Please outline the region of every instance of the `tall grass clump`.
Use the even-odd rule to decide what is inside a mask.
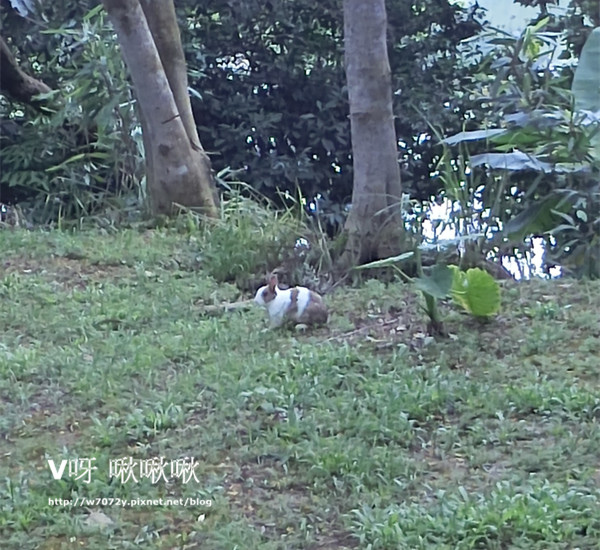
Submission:
[[[309,244],[308,236],[309,231],[301,216],[291,209],[277,210],[269,205],[244,196],[239,193],[233,193],[222,201],[220,219],[213,224],[205,224],[202,231],[200,256],[202,269],[216,280],[222,282],[233,282],[241,288],[245,288],[254,284],[268,272],[276,267],[283,266],[291,271],[304,262]]]

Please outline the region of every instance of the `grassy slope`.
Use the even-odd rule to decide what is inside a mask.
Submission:
[[[64,233],[0,231],[0,406],[0,537],[4,548],[126,548],[135,541],[149,548],[265,549],[284,548],[459,548],[595,548],[600,534],[600,394],[598,387],[600,372],[600,284],[570,281],[537,281],[504,287],[502,315],[482,326],[450,308],[445,309],[452,338],[436,342],[426,338],[417,298],[406,286],[369,281],[359,289],[344,289],[327,298],[334,312],[330,328],[306,333],[264,332],[263,312],[253,309],[209,317],[202,305],[237,299],[235,287],[217,284],[202,273],[198,241],[174,232]],[[199,483],[126,483],[108,479],[108,460],[130,456],[137,459],[195,457]],[[47,499],[86,497],[153,498],[169,496],[212,499],[212,506],[51,507]],[[98,466],[89,485],[73,479],[53,480],[45,458],[95,457]]]

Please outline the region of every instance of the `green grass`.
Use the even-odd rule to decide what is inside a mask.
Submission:
[[[448,305],[442,307],[451,337],[435,341],[427,336],[417,293],[405,285],[368,281],[359,288],[339,288],[327,298],[333,313],[329,327],[303,333],[266,331],[264,312],[255,308],[212,314],[205,307],[248,297],[231,285],[218,283],[208,275],[203,236],[165,229],[152,231],[78,232],[0,231],[0,405],[0,538],[3,548],[27,549],[92,548],[270,549],[417,548],[545,549],[596,548],[600,533],[600,390],[600,284],[574,281],[535,281],[503,285],[503,311],[484,325]],[[109,479],[109,462],[126,456],[137,460],[195,458],[198,482]],[[107,503],[77,507],[49,506],[49,499],[74,499],[78,497],[117,499],[193,498],[212,501],[212,506],[119,506]],[[46,459],[96,458],[90,484],[66,475],[54,481]]]

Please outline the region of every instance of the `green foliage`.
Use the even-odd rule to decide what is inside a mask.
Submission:
[[[600,110],[600,90],[598,90],[597,71],[597,65],[600,58],[600,28],[596,28],[589,35],[584,45],[575,73],[572,84],[572,91],[575,98],[575,107],[580,110],[589,111],[594,113]]]
[[[443,299],[447,297],[452,286],[453,282],[453,274],[449,267],[442,264],[436,264],[431,270],[430,274],[419,277],[415,282],[416,287],[423,292],[439,299]]]
[[[505,227],[505,233],[511,240],[522,241],[531,234],[540,235],[546,233],[557,227],[561,219],[560,215],[561,209],[570,206],[564,197],[555,194],[534,202],[508,221]]]
[[[500,308],[500,289],[499,285],[490,274],[479,268],[473,268],[469,269],[465,272],[461,271],[457,266],[449,266],[453,272],[453,276],[451,292],[454,302],[460,305],[469,313],[477,317],[488,317],[497,313]]]
[[[47,107],[40,113],[4,101],[0,101],[0,113],[5,120],[0,138],[2,146],[0,186],[0,199],[4,202],[19,201],[31,222],[40,223],[73,220],[104,213],[109,209],[121,211],[139,206],[144,193],[139,186],[143,171],[141,135],[134,109],[134,101],[128,86],[126,72],[110,27],[99,5],[85,13],[83,5],[78,6],[78,19],[63,20],[64,12],[44,8],[44,15],[54,27],[31,40],[19,40],[18,32],[31,33],[31,22],[18,21],[11,28],[13,41],[24,56],[31,57],[40,76],[55,90],[49,94]],[[43,47],[43,53],[27,50]]]
[[[428,240],[432,246],[446,254],[460,250],[463,260],[472,261],[487,256],[493,246],[489,237],[498,228],[496,224],[496,213],[504,208],[503,196],[504,186],[502,181],[487,183],[481,173],[471,169],[472,161],[467,146],[460,140],[457,152],[453,152],[445,144],[437,169],[442,186],[439,195],[449,201],[452,207],[442,220],[436,221],[434,228],[434,238]],[[457,236],[453,239],[438,239],[448,228]],[[466,140],[471,139],[463,131]],[[451,257],[446,261],[457,261]]]
[[[263,1],[251,0],[232,9],[229,1],[221,0],[202,4],[188,3],[178,4],[188,23],[181,28],[191,77],[190,85],[195,91],[193,104],[202,142],[214,154],[211,159],[217,171],[228,167],[245,170],[242,179],[274,201],[278,201],[277,189],[295,194],[297,186],[310,201],[320,193],[319,207],[328,225],[339,226],[343,221],[352,190],[352,171],[350,133],[343,61],[343,6],[337,1],[316,2],[302,1],[270,3],[267,10]],[[437,153],[431,141],[418,138],[429,129],[420,114],[420,110],[427,111],[430,121],[447,128],[459,128],[460,113],[470,108],[467,97],[463,101],[453,100],[453,111],[443,106],[461,86],[465,71],[456,45],[462,38],[473,35],[478,28],[473,15],[452,2],[425,2],[422,10],[397,0],[388,4],[389,57],[392,73],[398,138],[405,144],[401,159],[405,168],[404,185],[423,198],[436,191],[429,177]]]
[[[475,156],[471,159],[474,166],[485,163],[494,168],[502,168],[512,171],[532,170],[563,173],[582,171],[581,163],[587,160],[589,148],[589,133],[577,123],[580,118],[574,110],[567,86],[566,78],[552,70],[553,57],[559,46],[559,37],[555,34],[542,31],[548,23],[547,17],[534,26],[527,27],[519,39],[496,31],[488,33],[481,38],[491,50],[483,59],[478,70],[489,72],[491,76],[484,76],[478,72],[473,74],[473,80],[479,87],[482,101],[494,99],[494,107],[481,122],[486,128],[454,135],[444,139],[445,143],[455,145],[459,143],[486,140],[486,145],[492,145],[494,153],[487,152],[483,157]],[[494,123],[501,127],[490,128]]]
[[[423,294],[425,301],[425,307],[424,309],[431,321],[430,331],[445,334],[438,306],[438,301],[447,297],[452,285],[452,272],[445,264],[436,264],[431,270],[429,275],[420,274],[422,275],[415,280],[415,285]]]
[[[494,105],[484,129],[465,131],[445,139],[442,143],[461,147],[459,157],[468,158],[471,174],[481,174],[483,190],[480,196],[486,216],[485,228],[496,233],[495,238],[487,243],[488,249],[527,246],[523,241],[533,235],[546,237],[546,266],[560,263],[568,272],[580,275],[597,276],[597,269],[593,265],[600,232],[597,209],[592,206],[600,197],[594,175],[600,167],[594,157],[599,125],[581,106],[594,106],[597,99],[596,68],[600,60],[594,58],[594,43],[599,35],[593,32],[590,36],[591,46],[585,48],[576,72],[571,94],[567,88],[568,82],[555,58],[559,42],[557,34],[545,31],[550,19],[545,18],[528,27],[518,39],[500,34],[489,39],[490,53],[483,57],[482,68],[491,68],[492,79],[480,73],[482,99],[494,99]],[[444,166],[443,177],[453,172],[452,166]],[[459,180],[466,183],[470,179],[461,173]],[[475,194],[475,186],[464,186]],[[483,147],[488,151],[472,154]]]
[[[267,208],[252,200],[237,194],[222,202],[222,215],[220,220],[204,227],[200,247],[200,262],[204,270],[218,281],[234,282],[243,287],[265,277],[267,273],[291,257],[296,253],[296,242],[303,234],[301,225],[290,211],[279,213],[273,209]]]
[[[598,67],[600,63],[600,26],[590,34],[583,48],[573,80],[571,90],[573,94],[575,109],[584,113],[588,118],[587,123],[595,123],[594,131],[591,141],[593,147],[590,151],[596,162],[600,165],[600,86],[598,86]]]
[[[279,201],[279,190],[296,194],[297,188],[310,202],[319,196],[319,211],[328,230],[341,227],[352,192],[351,148],[343,60],[343,7],[337,2],[275,2],[265,8],[264,2],[254,0],[232,8],[230,2],[219,0],[207,3],[179,2],[177,7],[187,60],[193,108],[202,141],[218,173],[228,167],[245,172],[241,178],[272,201]],[[18,122],[6,164],[3,201],[31,198],[40,214],[35,219],[44,221],[59,216],[79,217],[101,208],[105,199],[121,189],[134,190],[132,201],[144,196],[137,188],[141,180],[139,129],[134,116],[125,73],[112,32],[103,24],[101,8],[95,2],[85,1],[70,5],[59,3],[39,7],[34,18],[25,19],[9,8],[1,16],[23,58],[31,61],[37,75],[69,97],[52,119],[34,117],[31,129],[27,125],[33,116],[5,103],[5,113]],[[473,107],[467,97],[457,98],[468,73],[456,44],[477,32],[476,10],[467,11],[454,1],[427,2],[424,10],[396,0],[388,6],[390,56],[398,136],[403,144],[404,186],[423,198],[437,191],[429,175],[438,156],[433,143],[424,137],[429,124],[418,114],[426,110],[430,121],[441,127],[459,129],[461,114]],[[29,189],[36,188],[34,200]]]

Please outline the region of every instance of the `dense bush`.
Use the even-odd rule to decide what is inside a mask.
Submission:
[[[549,17],[528,28],[517,38],[494,32],[482,38],[476,48],[483,53],[478,72],[473,75],[474,93],[490,104],[488,117],[480,122],[480,130],[459,133],[446,139],[445,144],[460,146],[459,163],[445,162],[443,179],[448,197],[460,202],[462,215],[471,216],[474,212],[485,213],[483,224],[497,232],[492,240],[488,234],[484,242],[487,248],[520,248],[526,238],[533,235],[546,237],[546,265],[560,264],[571,274],[598,277],[600,230],[597,206],[600,195],[597,178],[600,167],[600,122],[596,114],[600,106],[600,96],[597,91],[597,68],[600,61],[600,29],[591,34],[580,56],[574,79],[570,63],[564,65],[558,57],[561,47],[558,34],[548,31]]]
[[[352,190],[352,170],[350,134],[343,62],[343,17],[340,3],[331,1],[318,3],[304,1],[269,3],[254,1],[239,3],[212,1],[181,10],[187,16],[184,37],[194,94],[193,103],[203,145],[214,153],[213,164],[218,170],[227,167],[245,170],[242,178],[262,193],[275,199],[277,189],[295,192],[298,186],[305,197],[323,196],[321,207],[339,222],[344,204],[350,201]],[[430,124],[456,130],[460,129],[465,111],[472,107],[467,97],[458,98],[458,92],[467,74],[457,47],[460,40],[473,35],[479,28],[474,15],[447,1],[431,1],[412,7],[404,2],[393,1],[388,4],[389,53],[393,79],[397,133],[401,146],[404,185],[417,197],[426,198],[437,191],[429,176],[439,151],[427,137]]]
[[[85,13],[86,2],[69,12],[62,6],[47,6],[41,28],[51,27],[53,31],[42,34],[31,32],[31,23],[21,20],[17,14],[3,9],[3,24],[11,26],[12,44],[21,55],[20,63],[25,70],[44,80],[53,90],[45,109],[41,112],[0,99],[0,109],[3,123],[0,141],[2,152],[0,159],[0,202],[19,202],[34,222],[43,223],[59,219],[76,219],[100,213],[112,204],[115,209],[123,210],[137,198],[143,173],[140,151],[141,137],[125,69],[110,26],[99,6]],[[125,191],[128,196],[114,200]]]

